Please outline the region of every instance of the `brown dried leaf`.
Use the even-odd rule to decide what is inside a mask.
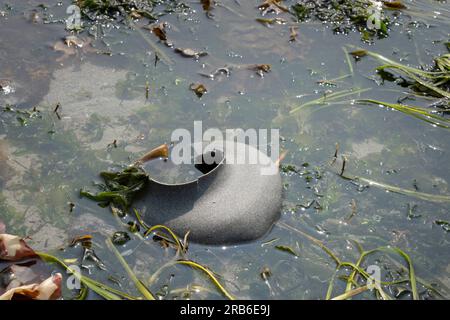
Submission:
[[[207,12],[211,10],[212,5],[212,1],[210,0],[201,0],[201,3],[204,11],[208,11]]]
[[[167,41],[167,36],[165,30],[166,23],[161,23],[156,26],[152,28],[152,32],[162,41]]]
[[[266,73],[268,73],[271,69],[271,65],[269,64],[259,64],[252,67],[252,68],[257,71],[262,71]]]
[[[37,256],[35,252],[27,245],[23,239],[17,236],[6,234],[0,234],[0,260],[16,261],[24,258],[35,257]]]
[[[383,5],[388,8],[391,9],[406,9],[407,7],[400,1],[383,1]]]
[[[0,300],[55,300],[61,298],[61,287],[62,275],[59,273],[57,273],[45,280],[39,284],[32,284],[13,288],[9,290],[0,296]]]
[[[148,161],[159,158],[163,158],[167,159],[169,155],[169,151],[167,143],[153,149],[140,158],[137,162],[142,163],[148,162]]]

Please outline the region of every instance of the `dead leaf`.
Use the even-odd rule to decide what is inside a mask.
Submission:
[[[400,1],[383,1],[383,5],[388,8],[391,9],[406,9],[407,7]]]
[[[10,289],[2,295],[0,296],[0,300],[55,300],[61,298],[61,287],[62,275],[59,273],[57,273],[45,280],[39,284],[34,284],[26,285]]]
[[[190,86],[190,90],[194,91],[194,92],[199,98],[203,96],[207,91],[206,87],[202,84],[198,84],[192,83]]]
[[[271,65],[269,64],[258,64],[254,65],[250,65],[248,69],[255,70],[258,75],[262,78],[264,77],[264,73],[268,73],[271,69]]]
[[[163,22],[152,28],[152,32],[162,41],[167,41],[167,36],[165,31],[166,23]]]
[[[16,261],[25,258],[33,257],[37,257],[36,253],[27,245],[23,239],[17,236],[6,234],[0,234],[0,260]]]
[[[201,2],[203,10],[209,12],[211,9],[212,5],[212,1],[210,0],[201,0]]]
[[[271,69],[271,65],[269,64],[258,64],[256,65],[250,66],[250,70],[251,69],[258,71],[262,71],[266,73],[268,73]]]
[[[169,155],[169,151],[167,143],[153,149],[136,161],[139,163],[144,163],[154,159],[160,158],[164,158],[167,159]]]

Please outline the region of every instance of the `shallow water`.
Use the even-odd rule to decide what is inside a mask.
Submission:
[[[366,48],[410,65],[432,65],[433,58],[448,51],[443,43],[449,40],[450,9],[447,3],[435,1],[404,1],[409,8],[402,11],[387,38],[374,40],[372,44],[362,42],[359,32],[336,36],[328,26],[315,22],[296,23],[288,14],[280,14],[288,23],[267,27],[254,20],[260,16],[257,6],[262,1],[225,1],[211,10],[213,17],[208,17],[196,1],[188,2],[189,9],[177,10],[160,18],[168,23],[167,36],[177,47],[207,51],[208,55],[197,60],[183,57],[161,43],[147,30],[142,34],[117,22],[103,23],[78,35],[91,43],[75,50],[55,51],[53,46],[69,34],[63,24],[70,1],[2,1],[0,5],[0,79],[10,80],[13,92],[0,94],[0,106],[13,105],[18,110],[40,109],[40,116],[7,112],[0,113],[0,219],[7,225],[7,232],[31,237],[30,244],[38,250],[49,251],[68,258],[82,258],[82,248],[68,248],[63,252],[56,250],[68,244],[72,237],[93,233],[96,253],[108,267],[107,271],[92,269],[93,277],[107,282],[109,274],[120,278],[124,288],[133,292],[132,285],[104,242],[105,237],[125,228],[108,210],[78,196],[80,188],[91,185],[100,171],[126,165],[146,151],[170,140],[171,131],[178,128],[192,129],[194,121],[201,120],[204,128],[280,128],[281,148],[289,152],[283,162],[303,168],[303,174],[283,173],[283,206],[281,219],[265,237],[250,244],[224,247],[214,247],[190,244],[188,258],[205,265],[218,274],[230,292],[241,298],[260,299],[323,299],[336,266],[333,260],[302,232],[321,240],[344,261],[356,262],[359,256],[355,240],[368,250],[387,245],[398,247],[411,256],[418,277],[435,286],[446,298],[450,298],[448,232],[434,222],[440,220],[449,221],[449,202],[427,201],[374,187],[364,188],[340,177],[341,155],[346,155],[346,173],[399,187],[431,194],[449,195],[449,132],[399,112],[376,106],[358,104],[351,100],[359,97],[395,103],[410,91],[391,82],[381,82],[374,70],[380,63],[369,57],[348,63],[344,49],[351,51],[350,45]],[[200,272],[181,266],[167,268],[150,280],[151,275],[174,256],[174,249],[164,249],[150,238],[144,242],[136,237],[121,250],[134,249],[126,259],[138,276],[163,298],[192,298],[213,299],[222,297]],[[369,88],[358,95],[343,98],[341,104],[307,106],[294,113],[288,112],[304,103],[330,93],[352,88]],[[385,255],[375,255],[362,265],[380,264],[384,280],[400,277],[405,273]],[[155,165],[154,175],[167,181],[181,181],[180,172],[160,172]],[[253,64],[271,64],[271,71],[262,77],[244,66]],[[201,75],[226,66],[232,66],[230,76],[221,75],[212,80]],[[199,99],[189,88],[189,84],[204,83],[208,92]],[[406,102],[419,106],[429,106],[430,99],[416,98]],[[333,296],[343,292],[346,283],[338,278]],[[265,266],[273,272],[268,281],[262,281],[260,274]],[[289,42],[290,26],[298,27],[297,41]],[[299,256],[275,249],[277,245],[290,246]],[[420,286],[421,298],[439,297]],[[339,146],[338,162],[330,166],[337,142]],[[146,25],[145,18],[133,23],[139,28]],[[337,79],[331,87],[317,82]],[[194,283],[202,288],[186,293]],[[394,260],[407,266],[401,257],[393,255]],[[360,297],[377,298],[369,292]],[[155,64],[155,49],[161,59]],[[400,298],[409,298],[411,294],[407,291]],[[52,111],[59,103],[58,115]]]

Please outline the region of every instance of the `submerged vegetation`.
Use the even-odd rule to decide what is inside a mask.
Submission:
[[[383,1],[379,29],[367,27],[374,14],[373,1],[337,1],[271,0],[222,2],[218,1],[136,0],[76,0],[83,13],[83,26],[58,42],[65,59],[53,58],[56,70],[75,75],[80,63],[91,61],[128,74],[115,84],[116,104],[104,111],[101,99],[95,100],[96,111],[59,103],[54,96],[40,104],[0,102],[0,139],[4,139],[9,149],[0,144],[0,233],[10,232],[37,240],[36,254],[52,269],[81,282],[81,289],[62,293],[65,299],[137,300],[214,298],[365,299],[449,299],[447,240],[450,225],[448,215],[447,131],[450,127],[449,112],[450,61],[448,35],[438,26],[447,25],[446,10],[419,10],[416,1]],[[191,119],[202,119],[209,127],[280,127],[282,149],[289,151],[281,167],[285,197],[281,219],[267,237],[245,246],[210,247],[188,242],[190,233],[178,235],[165,225],[147,225],[133,205],[134,195],[144,189],[150,176],[138,164],[154,157],[167,157],[165,147],[146,154],[130,166],[130,160],[149,146],[165,142],[174,128],[189,127]],[[89,101],[102,93],[75,88],[72,100]],[[35,87],[44,92],[39,80],[23,84],[18,76],[16,89],[26,91]],[[21,57],[19,66],[36,77],[47,70],[30,68]],[[371,271],[374,266],[381,267],[382,279],[374,283]],[[371,50],[353,47],[349,42],[361,43],[358,32]],[[329,171],[329,153],[337,141],[333,168]],[[0,294],[7,272],[0,268]],[[0,89],[0,99],[9,98],[13,92]],[[99,172],[102,181],[85,188]],[[98,53],[91,56],[74,54],[80,50]],[[13,74],[7,65],[1,78]],[[60,233],[70,238],[53,242]],[[413,116],[412,127],[402,123]],[[419,18],[436,23],[424,26]],[[108,55],[100,55],[101,48],[107,48]],[[32,22],[35,30],[45,26]]]
[[[101,191],[95,194],[82,189],[79,194],[82,196],[98,202],[100,206],[104,207],[112,205],[119,207],[124,211],[127,212],[130,207],[134,195],[145,187],[148,181],[148,175],[139,167],[133,166],[118,172],[111,172],[105,171],[100,173],[100,176],[104,179],[104,184],[98,184],[97,186]]]
[[[178,9],[183,9],[188,7],[183,1],[169,0],[131,0],[133,1],[125,0],[76,0],[75,2],[82,10],[83,14],[93,20],[97,20],[101,16],[105,16],[111,18],[115,18],[119,16],[129,15],[130,14],[132,18],[136,18],[138,19],[144,17],[152,21],[156,21],[162,16]]]
[[[331,25],[335,33],[347,33],[351,31],[357,31],[361,32],[363,40],[368,41],[374,36],[383,37],[387,36],[388,32],[389,19],[385,15],[381,8],[377,8],[374,1],[366,0],[348,1],[350,0],[323,0],[317,1],[301,0],[292,6],[292,11],[299,21],[307,21],[313,18]],[[378,20],[371,23],[378,24],[377,28],[369,28],[367,23],[375,19]],[[399,5],[398,9],[402,9]]]
[[[378,53],[365,50],[360,50],[358,56],[368,55],[375,58],[384,64],[380,66],[376,69],[383,79],[389,79],[387,70],[396,71],[407,77],[403,77],[399,78],[405,83],[400,83],[401,85],[410,87],[410,88],[418,93],[427,94],[441,98],[450,99],[450,54],[445,54],[435,58],[434,61],[435,65],[429,70],[424,70],[408,66],[394,61]],[[447,101],[447,107],[450,107],[450,102]]]

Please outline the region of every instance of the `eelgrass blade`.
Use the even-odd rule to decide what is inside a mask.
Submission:
[[[144,237],[148,236],[150,233],[158,229],[162,229],[168,232],[175,242],[176,242],[177,246],[177,251],[183,253],[184,251],[184,247],[178,237],[171,229],[166,226],[162,225],[156,225],[147,229],[145,233],[144,232]]]
[[[379,67],[378,66],[377,70],[392,69],[396,69],[404,73],[409,77],[421,85],[432,91],[438,95],[439,97],[450,98],[450,92],[444,90],[439,88],[435,83],[432,83],[421,79],[415,74],[408,69],[406,69],[403,67],[395,65],[384,65]],[[429,77],[429,75],[426,76]],[[436,79],[438,78],[433,78]]]
[[[358,176],[348,177],[350,176],[340,176],[347,180],[350,180],[356,182],[362,182],[366,183],[370,186],[372,186],[383,189],[388,191],[405,195],[423,200],[435,202],[450,202],[450,195],[438,195],[420,192],[414,190],[406,189],[394,186],[379,182],[366,178]]]
[[[441,128],[450,129],[450,119],[443,117],[437,115],[433,113],[430,110],[418,107],[398,104],[389,103],[371,99],[362,99],[357,101],[358,103],[371,104],[388,107],[396,110],[403,113],[414,117]]]
[[[303,108],[313,105],[322,105],[330,103],[337,100],[338,99],[345,97],[362,93],[371,90],[371,88],[364,88],[360,89],[352,90],[354,89],[348,89],[336,92],[326,95],[323,96],[319,98],[305,103],[289,111],[291,112],[288,113],[292,114],[297,112]]]
[[[106,241],[107,246],[111,249],[118,259],[124,268],[136,287],[139,291],[146,299],[151,300],[155,300],[154,296],[146,286],[137,277],[131,269],[123,257],[117,249],[109,238],[107,238]]]
[[[405,252],[398,248],[394,247],[393,248],[389,247],[381,247],[377,249],[383,251],[392,251],[398,254],[403,257],[406,261],[408,265],[409,271],[410,284],[412,292],[413,298],[414,300],[418,300],[419,298],[417,287],[415,272],[412,261],[408,254],[405,253]]]
[[[330,300],[346,300],[354,296],[369,290],[368,286],[366,285],[363,286],[346,292],[345,293],[335,297]]]
[[[226,298],[230,300],[235,300],[235,297],[229,293],[228,292],[222,285],[211,271],[205,267],[193,261],[189,260],[178,260],[174,263],[177,264],[187,265],[193,268],[198,269],[202,271],[207,274],[207,275],[218,289],[219,289]]]
[[[79,274],[75,272],[61,260],[54,256],[49,254],[40,252],[36,252],[44,261],[51,262],[58,264],[64,268],[72,273],[80,282],[93,291],[102,297],[108,300],[120,300],[124,299],[135,300],[136,298],[129,295],[120,291],[98,282],[88,277]]]
[[[336,277],[338,273],[340,268],[338,267],[333,274],[331,279],[330,280],[326,295],[325,300],[330,300],[333,291],[334,283]]]

